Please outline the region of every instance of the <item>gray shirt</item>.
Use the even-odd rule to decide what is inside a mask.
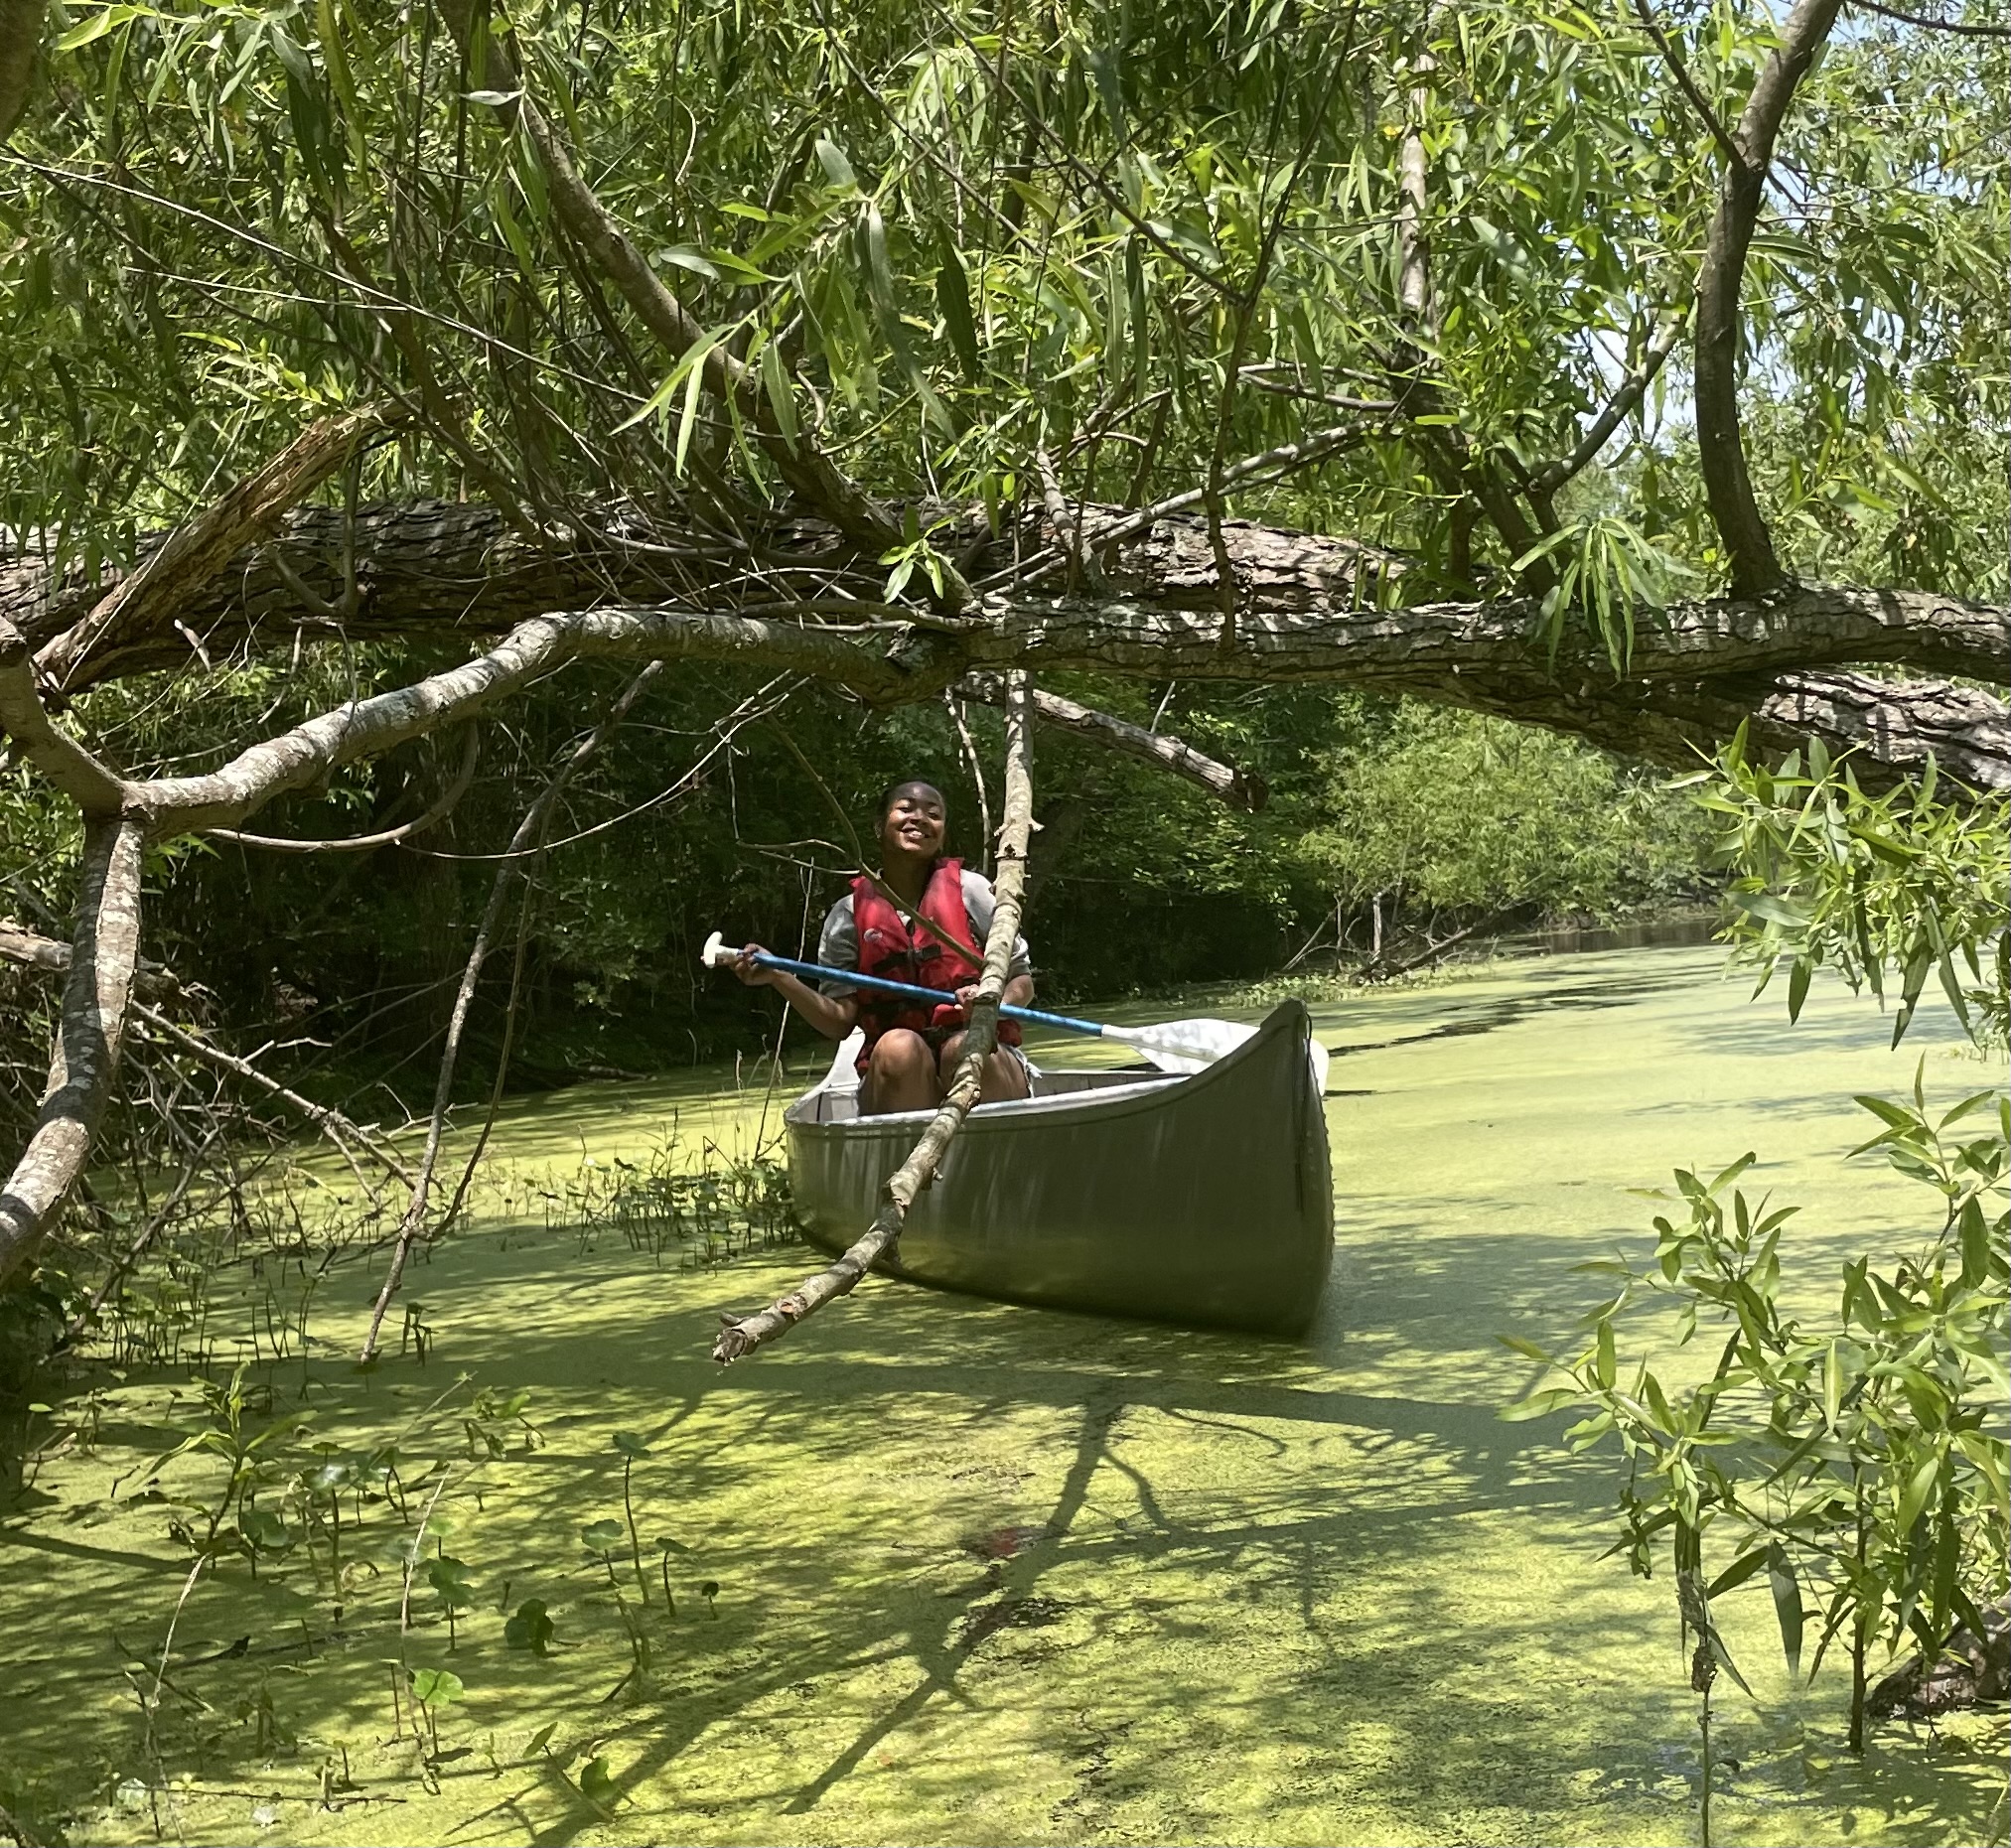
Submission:
[[[852,894],[848,890],[828,912],[822,925],[816,961],[827,968],[858,970],[858,940]],[[961,871],[961,894],[976,948],[982,950],[994,918],[995,900],[991,883],[982,876],[966,868]],[[1031,974],[1030,952],[1023,936],[1016,938],[1008,968],[1008,977]],[[817,984],[822,992],[833,998],[842,998],[859,992],[845,984],[826,981]]]

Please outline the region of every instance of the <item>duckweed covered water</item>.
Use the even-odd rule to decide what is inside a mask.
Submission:
[[[313,1327],[327,1345],[268,1369],[283,1407],[305,1386],[331,1456],[400,1439],[446,1551],[474,1582],[451,1652],[441,1599],[416,1577],[404,1661],[454,1671],[464,1692],[432,1703],[438,1749],[414,1745],[398,1663],[401,1521],[358,1499],[344,1620],[299,1561],[198,1574],[169,1532],[172,1504],[135,1497],[196,1399],[188,1374],[80,1375],[30,1433],[50,1454],[0,1520],[0,1798],[86,1841],[292,1842],[895,1842],[1685,1843],[1695,1839],[1695,1735],[1671,1588],[1598,1559],[1613,1465],[1561,1456],[1551,1427],[1497,1421],[1527,1375],[1495,1334],[1560,1339],[1600,1286],[1570,1267],[1641,1237],[1652,1208],[1627,1191],[1758,1150],[1756,1185],[1804,1204],[1787,1249],[1815,1290],[1915,1208],[1907,1188],[1841,1156],[1862,1134],[1850,1093],[1906,1086],[1924,1049],[1931,1093],[1978,1082],[1926,1020],[1899,1055],[1869,1004],[1818,990],[1797,1029],[1699,949],[1557,957],[1438,988],[1364,995],[1325,1007],[1340,1255],[1314,1334],[1272,1344],[958,1299],[876,1278],[767,1353],[722,1373],[706,1356],[720,1315],[765,1301],[817,1262],[805,1246],[755,1250],[708,1269],[494,1211],[414,1274],[433,1350],[356,1373],[369,1274],[337,1271]],[[1716,1837],[1723,1843],[1969,1844],[2003,1832],[2002,1722],[1881,1729],[1861,1766],[1842,1750],[1845,1677],[1790,1685],[1763,1592],[1732,1594],[1717,1613],[1756,1692],[1721,1700]],[[682,1138],[745,1146],[763,1096],[669,1084],[591,1086],[513,1106],[498,1140],[526,1175],[580,1159],[642,1161],[675,1110]],[[647,1445],[631,1468],[646,1612],[630,1558],[617,1431]],[[535,1599],[551,1629],[545,1654],[510,1643],[506,1621]],[[95,1388],[100,1421],[89,1453],[52,1440]],[[163,1472],[159,1493],[192,1493],[215,1467],[190,1460]],[[580,1529],[621,1522],[595,1557]],[[491,1422],[462,1423],[485,1387]]]

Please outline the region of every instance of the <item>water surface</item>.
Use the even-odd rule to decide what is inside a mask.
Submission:
[[[1629,1192],[1756,1150],[1755,1187],[1803,1204],[1787,1250],[1809,1295],[1828,1294],[1845,1254],[1890,1243],[1919,1192],[1843,1155],[1865,1133],[1849,1094],[1926,1082],[1949,1097],[1984,1080],[1929,1018],[1897,1055],[1873,1006],[1818,985],[1797,1028],[1706,947],[1556,956],[1446,984],[1323,1003],[1340,1252],[1314,1332],[1301,1344],[1210,1335],[960,1299],[877,1278],[758,1358],[721,1372],[705,1356],[720,1315],[768,1300],[818,1261],[798,1247],[683,1271],[626,1246],[488,1223],[417,1273],[435,1353],[359,1380],[333,1344],[355,1346],[367,1279],[344,1272],[306,1371],[331,1431],[418,1414],[463,1368],[492,1386],[530,1388],[542,1449],[459,1470],[446,1493],[451,1545],[485,1588],[451,1660],[468,1687],[441,1734],[470,1748],[427,1793],[388,1734],[393,1626],[307,1658],[285,1634],[313,1599],[206,1577],[188,1597],[176,1648],[197,1654],[246,1634],[255,1653],[187,1674],[215,1716],[209,1756],[170,1820],[190,1842],[250,1839],[255,1810],[284,1841],[1684,1843],[1695,1839],[1695,1741],[1671,1587],[1599,1559],[1613,1464],[1561,1456],[1551,1427],[1497,1421],[1529,1372],[1494,1336],[1562,1340],[1600,1286],[1571,1266],[1643,1239],[1652,1207]],[[55,1460],[23,1507],[0,1511],[0,1751],[41,1793],[96,1787],[74,1839],[152,1839],[151,1817],[103,1796],[142,1765],[124,1657],[157,1645],[188,1566],[148,1507],[76,1509],[145,1452],[109,1433],[95,1460]],[[1860,1767],[1842,1751],[1844,1680],[1789,1685],[1763,1592],[1724,1599],[1719,1616],[1757,1693],[1723,1699],[1718,1839],[1772,1844],[1978,1842],[2002,1790],[2001,1728],[1969,1722],[1933,1740],[1886,1728]],[[500,1146],[527,1171],[644,1155],[666,1131],[743,1147],[778,1096],[713,1080],[580,1087],[510,1107]],[[678,1620],[654,1612],[648,1695],[607,1697],[632,1660],[603,1572],[578,1546],[581,1523],[621,1511],[616,1429],[647,1439],[634,1477],[644,1537],[677,1536]],[[616,1793],[598,1813],[524,1749],[546,1724],[573,1769],[603,1757]],[[559,1640],[544,1660],[503,1645],[499,1610],[534,1593],[548,1602]],[[301,1743],[260,1752],[239,1707],[260,1691]],[[343,1746],[361,1793],[323,1809],[314,1769]],[[450,1660],[429,1610],[407,1659]]]

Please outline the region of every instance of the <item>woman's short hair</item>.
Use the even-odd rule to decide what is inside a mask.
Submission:
[[[946,811],[947,803],[940,788],[928,780],[920,778],[904,778],[889,783],[881,793],[877,809],[878,818],[884,821],[900,795],[910,789],[925,789],[934,794]]]

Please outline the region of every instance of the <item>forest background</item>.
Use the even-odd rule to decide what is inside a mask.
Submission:
[[[1143,505],[1357,405],[1351,424],[1234,498],[1236,514],[1357,538],[1401,565],[1366,596],[1498,589],[1563,560],[1542,621],[1610,634],[1723,574],[1727,553],[1700,492],[1692,390],[1659,369],[1690,316],[1684,267],[1710,203],[1713,123],[1681,89],[1737,91],[1765,55],[1766,33],[1734,7],[1697,12],[1685,57],[1631,17],[1270,7],[1213,21],[1226,60],[1202,83],[1182,64],[1183,25],[1088,9],[1010,23],[693,8],[520,17],[517,42],[656,265],[773,391],[791,364],[856,472],[894,489],[1005,507],[1075,495]],[[688,352],[660,385],[556,209],[525,125],[497,127],[443,15],[320,6],[59,6],[4,194],[1,536],[58,581],[88,582],[338,404],[390,397],[406,421],[349,477],[350,500],[474,494],[558,519],[607,514],[614,490],[681,518],[710,503],[748,432],[710,416]],[[1227,760],[1270,790],[1257,815],[1073,736],[1047,735],[1034,884],[1042,976],[1064,998],[1256,974],[1344,931],[1365,947],[1374,909],[1445,926],[1638,911],[1702,891],[1703,820],[1639,764],[1503,720],[1346,688],[1061,674],[1053,688]],[[1806,80],[1779,211],[1751,253],[1747,446],[1791,570],[1809,578],[2003,595],[2002,319],[1970,311],[2001,287],[2005,177],[1988,132],[1999,43],[1851,18]],[[773,733],[785,727],[857,815],[889,776],[922,772],[952,792],[960,850],[980,861],[997,715],[957,699],[879,709],[813,685],[685,781],[702,741],[764,674],[704,664],[661,682],[566,794],[527,914],[518,1080],[706,1058],[747,1044],[747,1006],[701,983],[690,950],[714,926],[797,950],[850,868],[826,799]],[[501,850],[554,762],[615,695],[616,668],[546,681],[488,724],[473,784],[436,826],[373,852],[325,861],[187,835],[152,857],[149,952],[207,990],[209,1018],[299,1072],[325,1056],[416,1097]],[[94,745],[137,773],[207,769],[263,729],[450,663],[460,644],[426,633],[331,642],[309,624],[282,650],[235,642],[124,663],[72,708]],[[463,738],[420,738],[278,804],[259,825],[279,836],[365,834],[410,822],[455,782]],[[8,910],[64,937],[80,827],[49,782],[19,763],[0,784]],[[1619,433],[1533,502],[1527,552],[1445,463],[1435,423],[1523,476],[1610,392]],[[17,1129],[36,1090],[47,984],[4,975]],[[1283,105],[1295,69],[1341,60],[1340,100]],[[1414,152],[1430,171],[1408,241],[1398,234]],[[501,1006],[483,990],[470,1031],[493,1051]]]

